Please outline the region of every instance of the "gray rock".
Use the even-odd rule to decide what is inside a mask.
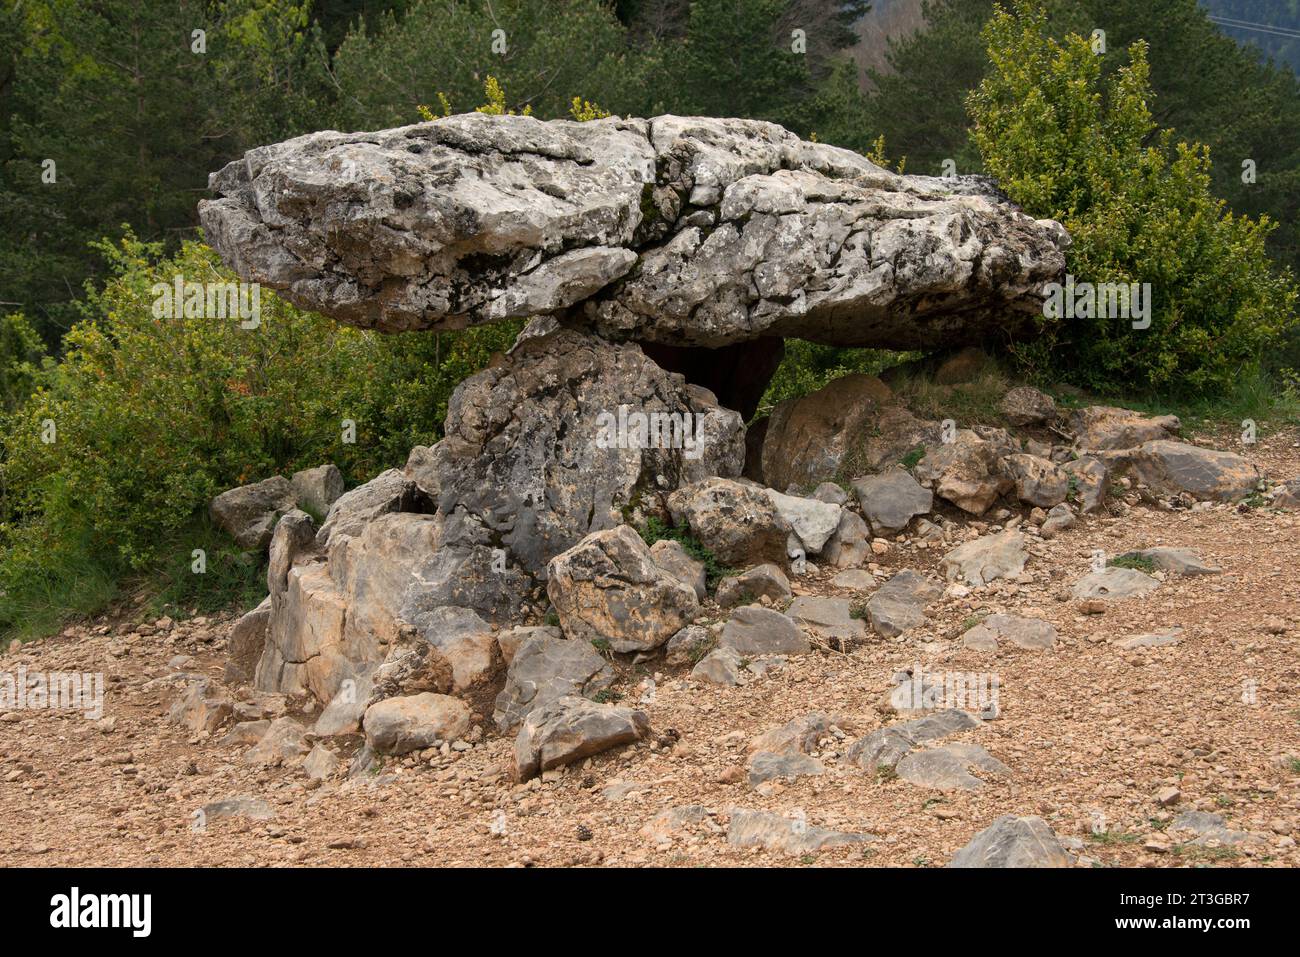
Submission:
[[[782,518],[765,490],[726,479],[707,479],[674,491],[668,498],[667,504],[674,522],[680,526],[688,526],[695,538],[724,565],[741,566],[768,561],[783,562],[786,556],[786,543],[791,530],[788,523]]]
[[[701,805],[688,805],[664,809],[639,829],[639,835],[659,843],[668,842],[675,838],[686,836],[696,830],[698,826],[708,821],[710,815],[707,809]]]
[[[258,660],[265,649],[272,611],[272,602],[269,595],[257,607],[243,615],[232,627],[227,643],[227,659],[224,669],[224,681],[233,686],[252,681]]]
[[[1206,564],[1196,553],[1188,549],[1165,547],[1157,547],[1127,552],[1118,557],[1122,559],[1144,558],[1150,560],[1155,567],[1168,573],[1183,576],[1192,576],[1222,574],[1222,569],[1216,566]]]
[[[781,654],[803,654],[811,650],[809,642],[792,619],[778,612],[758,606],[751,605],[737,608],[724,626],[719,642],[719,649],[729,649],[746,656]]]
[[[1170,627],[1157,632],[1139,634],[1116,642],[1117,647],[1126,650],[1132,650],[1140,648],[1161,647],[1178,643],[1183,632],[1183,628],[1175,627]]]
[[[817,852],[825,848],[876,841],[874,834],[842,832],[809,825],[801,818],[789,818],[771,812],[732,809],[727,838],[728,844],[737,847],[761,847],[793,856]]]
[[[1028,218],[980,178],[943,179],[894,175],[851,151],[803,141],[776,125],[753,120],[663,116],[650,120],[612,118],[586,123],[470,113],[385,131],[360,133],[319,132],[253,150],[210,177],[216,199],[199,203],[207,240],[242,278],[269,286],[297,305],[358,326],[392,331],[457,328],[514,317],[549,315],[582,305],[585,320],[607,337],[710,346],[767,336],[796,336],[841,345],[926,349],[1032,330],[1046,284],[1063,272],[1066,236],[1059,224]],[[683,203],[708,210],[709,229],[682,213]]]
[[[979,720],[966,712],[956,709],[946,709],[922,717],[885,726],[853,742],[846,752],[846,761],[873,773],[880,768],[894,768],[902,758],[921,745],[979,726]]]
[[[845,719],[818,711],[801,715],[778,727],[771,728],[752,739],[748,746],[749,753],[764,752],[779,754],[796,752],[807,753],[817,749],[819,741],[828,735],[833,734],[832,729],[844,723]]]
[[[1133,476],[1158,494],[1173,495],[1187,493],[1199,500],[1235,502],[1253,493],[1264,475],[1251,461],[1235,453],[1211,450],[1180,442],[1159,440],[1145,443],[1128,457],[1127,464]]]
[[[291,479],[297,498],[298,506],[314,514],[322,517],[326,515],[333,504],[344,492],[344,479],[339,469],[334,464],[327,464],[294,473]]]
[[[694,590],[698,601],[702,602],[707,599],[707,572],[704,564],[690,556],[679,542],[669,539],[663,539],[653,543],[650,547],[651,557],[659,567]]]
[[[914,471],[919,480],[930,485],[935,494],[972,514],[981,515],[1004,493],[1011,490],[1014,483],[1005,473],[997,446],[969,430],[960,430],[952,442],[928,446],[924,456],[917,464]]]
[[[514,759],[516,780],[524,781],[540,773],[612,748],[632,743],[650,734],[649,720],[644,712],[624,707],[597,704],[583,698],[567,697],[533,710],[524,721],[515,740]]]
[[[1051,623],[1043,620],[1002,614],[995,614],[987,617],[963,634],[963,644],[969,648],[985,651],[996,651],[1000,641],[1004,641],[1024,650],[1049,650],[1054,647],[1058,632]]]
[[[718,584],[716,603],[723,608],[731,608],[739,604],[754,602],[765,595],[774,602],[783,602],[791,598],[792,593],[788,578],[779,566],[769,563],[751,567],[739,575],[725,578]]]
[[[271,725],[271,721],[267,719],[258,719],[238,722],[220,739],[219,744],[224,747],[248,747],[256,744],[265,736]]]
[[[826,772],[824,765],[816,759],[801,753],[783,753],[759,752],[752,755],[749,763],[748,780],[751,787],[756,787],[760,784],[772,780],[792,781],[800,777],[821,775]]]
[[[417,695],[389,698],[372,705],[365,712],[363,724],[367,746],[376,752],[400,755],[429,747],[439,742],[450,741],[461,737],[469,730],[470,722],[469,708],[461,700],[444,695],[425,692]]]
[[[339,758],[332,751],[320,744],[316,744],[309,753],[304,761],[303,768],[311,780],[324,780],[334,775],[340,763]]]
[[[984,781],[971,773],[971,769],[993,774],[1010,774],[1010,769],[993,757],[980,745],[954,743],[911,752],[902,757],[894,767],[898,777],[915,785],[943,790],[957,790],[978,791],[984,787]]]
[[[441,494],[441,481],[438,471],[438,455],[433,446],[414,446],[409,453],[403,472],[404,477],[415,483],[430,501],[437,502]]]
[[[687,625],[670,639],[665,646],[665,664],[677,666],[698,663],[716,643],[708,628],[696,625]]]
[[[767,493],[781,519],[786,523],[808,553],[813,554],[821,552],[826,542],[837,529],[842,511],[841,507],[814,499],[783,494],[767,488]]]
[[[1077,599],[1090,599],[1119,600],[1146,594],[1160,585],[1158,580],[1135,569],[1112,566],[1098,572],[1092,572],[1080,579],[1072,588],[1072,596]]]
[[[875,587],[877,583],[873,575],[864,569],[856,568],[850,568],[836,574],[831,582],[834,587],[855,591],[865,591]]]
[[[980,537],[951,550],[941,561],[941,569],[947,581],[960,580],[973,587],[981,586],[998,579],[1015,577],[1023,571],[1028,555],[1025,536],[1017,531],[1007,531]]]
[[[852,603],[846,599],[815,596],[800,596],[794,600],[786,611],[787,616],[814,636],[826,643],[841,647],[852,642],[865,640],[867,631],[865,623],[852,615]]]
[[[207,803],[201,808],[205,822],[236,817],[259,821],[273,820],[276,816],[274,810],[262,799],[247,797],[233,797]]]
[[[999,409],[1007,421],[1016,426],[1028,426],[1049,423],[1055,418],[1056,412],[1055,402],[1051,397],[1034,388],[1021,386],[1011,389],[1004,395]]]
[[[870,530],[867,524],[857,513],[844,509],[836,531],[827,542],[823,550],[822,557],[827,564],[839,568],[856,568],[866,561],[871,554],[870,543],[871,539]]]
[[[1071,411],[1068,425],[1076,433],[1075,445],[1082,450],[1114,450],[1131,449],[1150,441],[1168,439],[1182,428],[1179,419],[1173,415],[1148,417],[1129,410],[1103,406],[1091,406]]]
[[[884,637],[893,638],[921,624],[925,619],[925,608],[942,595],[942,588],[919,573],[906,569],[897,573],[876,591],[867,604],[868,619],[873,630]]]
[[[821,482],[814,490],[811,497],[819,501],[842,506],[847,505],[850,499],[849,494],[840,486],[832,482]]]
[[[891,535],[903,530],[914,516],[928,514],[933,506],[933,492],[924,488],[906,471],[896,468],[880,474],[854,480],[853,486],[864,515],[870,523],[873,532],[878,536]]]
[[[508,666],[512,661],[517,651],[528,639],[539,636],[560,640],[563,636],[561,630],[555,626],[541,625],[543,626],[518,626],[500,631],[497,636],[497,644],[504,662]]]
[[[410,611],[404,617],[417,631],[419,635],[429,646],[436,659],[451,670],[451,689],[460,692],[491,679],[497,671],[498,664],[496,639],[487,623],[472,609],[450,606],[442,606],[426,610]]]
[[[362,720],[373,690],[369,676],[357,676],[351,683],[340,689],[318,716],[312,730],[313,735],[319,738],[360,732]]]
[[[1064,502],[1069,492],[1069,474],[1049,460],[1022,453],[1015,453],[1002,460],[1007,473],[1014,483],[1016,497],[1024,503],[1043,508],[1051,508]]]
[[[280,476],[274,476],[263,481],[228,490],[216,496],[210,504],[209,511],[214,524],[229,534],[240,548],[260,551],[269,545],[276,520],[283,514],[296,506],[296,496],[290,481]]]
[[[1037,816],[1021,817],[1005,815],[995,820],[992,825],[977,834],[967,845],[957,852],[948,866],[954,868],[1009,868],[1066,867],[1070,865],[1069,856],[1046,822]]]
[[[592,533],[569,550],[555,557],[549,565],[547,591],[567,637],[583,641],[605,639],[616,652],[646,651],[660,646],[698,614],[699,606],[694,589],[659,567],[637,531],[625,525],[610,530]]]
[[[516,727],[533,710],[568,696],[589,697],[610,686],[617,677],[612,666],[587,642],[553,638],[545,635],[536,635],[524,641],[517,651],[507,671],[506,684],[496,699],[493,717],[498,729],[504,733]]]
[[[293,718],[281,717],[271,722],[267,730],[258,743],[245,753],[242,759],[244,763],[261,766],[277,766],[290,763],[306,754],[308,749],[304,729]]]
[[[1169,833],[1189,832],[1198,835],[1187,843],[1200,846],[1215,842],[1225,845],[1233,845],[1243,843],[1253,839],[1249,833],[1230,829],[1221,815],[1207,812],[1193,810],[1180,813],[1169,827]]]

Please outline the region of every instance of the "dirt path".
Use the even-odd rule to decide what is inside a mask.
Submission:
[[[626,703],[641,701],[647,676],[656,682],[653,697],[643,703],[656,733],[650,741],[517,786],[507,776],[511,743],[486,723],[482,741],[461,753],[391,760],[375,772],[312,783],[300,767],[255,768],[241,762],[245,747],[192,737],[165,719],[188,673],[220,677],[228,621],[189,621],[151,635],[107,624],[78,628],[0,658],[0,670],[104,672],[107,688],[104,719],[30,709],[0,714],[0,865],[639,865],[939,865],[1001,814],[1041,815],[1071,846],[1081,866],[1300,866],[1300,513],[1215,507],[1202,511],[1160,512],[1137,506],[1126,514],[1091,517],[1052,541],[1033,542],[1029,584],[1006,583],[935,603],[928,622],[900,641],[872,640],[847,655],[825,652],[799,657],[745,687],[724,688],[687,681],[687,669],[628,667],[618,687]],[[1001,717],[956,739],[980,743],[1012,770],[977,792],[939,792],[851,767],[831,746],[821,752],[826,774],[752,789],[742,774],[749,738],[813,709],[845,715],[851,739],[894,719],[884,707],[893,672],[916,663],[935,670],[998,674]],[[1153,545],[1187,546],[1224,570],[1221,576],[1170,579],[1149,596],[1112,604],[1102,615],[1085,615],[1065,594],[1099,547],[1109,554]],[[879,839],[798,858],[726,843],[727,814],[732,807],[764,809],[837,830],[869,832]],[[1054,651],[975,652],[952,639],[980,612],[1016,612],[1052,620],[1062,637]],[[1191,809],[1211,811],[1254,838],[1231,847],[1194,846],[1165,831],[1174,814]],[[1245,451],[1277,478],[1300,477],[1300,442],[1293,430]],[[267,801],[275,819],[220,818],[195,831],[193,813],[207,802],[243,795]],[[664,808],[695,804],[713,814],[664,841],[639,831]],[[942,551],[894,543],[879,562],[886,568],[933,569]],[[1125,652],[1114,641],[1173,626],[1185,629],[1175,645]],[[796,593],[845,595],[822,572],[796,581]],[[1181,794],[1176,804],[1161,807],[1155,795],[1172,787]]]

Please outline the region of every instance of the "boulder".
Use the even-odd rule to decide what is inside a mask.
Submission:
[[[908,472],[895,467],[881,474],[857,479],[852,483],[863,514],[869,522],[873,533],[878,536],[892,535],[903,530],[914,516],[928,514],[933,506],[933,491],[922,487]]]
[[[1013,530],[983,536],[952,549],[941,561],[941,570],[948,581],[960,580],[973,587],[981,586],[998,579],[1015,577],[1023,571],[1028,558],[1025,535]]]
[[[689,485],[669,494],[667,504],[675,524],[688,527],[697,540],[725,565],[740,566],[768,561],[783,563],[786,557],[786,544],[791,531],[789,524],[780,516],[765,490],[744,483],[716,477]]]
[[[267,767],[288,764],[307,754],[308,749],[305,731],[293,718],[281,717],[271,722],[259,741],[245,753],[242,760],[247,764]]]
[[[312,749],[304,760],[303,769],[311,780],[324,780],[334,776],[340,763],[338,756],[332,751],[318,743]]]
[[[543,625],[541,626],[518,626],[500,631],[497,635],[497,644],[503,660],[508,667],[511,663],[518,650],[525,642],[534,637],[542,637],[560,640],[563,636],[561,630],[555,626]]]
[[[828,540],[821,556],[824,561],[834,567],[841,568],[856,568],[866,561],[871,554],[871,534],[868,524],[856,513],[844,508],[835,533]]]
[[[1015,453],[1003,459],[1005,470],[1013,482],[1015,494],[1021,502],[1044,508],[1051,508],[1066,501],[1070,488],[1070,475],[1051,461],[1024,453]]]
[[[1039,533],[1042,538],[1049,540],[1061,532],[1073,527],[1077,521],[1074,511],[1068,503],[1060,503],[1049,510],[1043,522],[1039,527]]]
[[[1005,419],[1012,425],[1021,427],[1046,424],[1054,420],[1056,413],[1056,406],[1052,397],[1034,388],[1021,386],[1011,389],[1004,395],[999,408]]]
[[[965,846],[956,853],[948,866],[952,868],[1019,868],[1068,867],[1071,862],[1068,854],[1045,821],[1035,816],[1019,817],[1005,814],[980,832]]]
[[[1181,423],[1177,417],[1171,415],[1150,417],[1125,409],[1103,406],[1090,406],[1072,411],[1068,417],[1069,426],[1075,434],[1075,445],[1082,450],[1118,450],[1134,448],[1150,441],[1169,439],[1181,429]]]
[[[984,781],[974,775],[972,771],[1006,775],[1011,769],[990,755],[981,745],[954,743],[911,752],[903,756],[894,767],[899,778],[915,785],[946,791],[956,790],[977,791],[984,787]]]
[[[295,508],[284,514],[277,523],[270,542],[268,554],[267,587],[271,596],[281,595],[287,587],[287,578],[289,570],[301,555],[313,549],[316,530],[313,520],[307,513]]]
[[[227,643],[227,659],[224,670],[224,681],[233,686],[253,681],[257,663],[265,648],[272,612],[272,601],[269,595],[259,605],[239,618],[232,628]]]
[[[296,494],[290,481],[280,476],[274,476],[263,481],[228,490],[216,496],[210,504],[209,511],[214,524],[232,537],[240,548],[248,550],[262,550],[269,545],[275,523],[280,516],[296,507]]]
[[[568,696],[589,697],[610,686],[616,677],[613,667],[589,643],[556,638],[537,633],[523,642],[514,655],[507,672],[505,686],[496,698],[493,717],[499,731],[506,732],[517,726],[533,710]]]
[[[373,704],[366,710],[363,723],[368,747],[377,752],[399,755],[427,748],[441,742],[449,742],[462,737],[470,728],[470,715],[468,706],[458,699],[445,695],[425,692],[416,695],[388,698]]]
[[[939,740],[980,725],[979,720],[966,712],[956,709],[946,709],[922,717],[885,726],[853,742],[845,753],[845,760],[873,774],[880,768],[894,768],[902,758],[923,744]]]
[[[234,703],[228,694],[208,678],[200,678],[190,682],[185,690],[169,709],[169,721],[193,732],[212,733],[233,714]]]
[[[417,484],[406,478],[400,470],[390,469],[368,482],[342,495],[332,503],[317,534],[317,545],[326,548],[334,535],[353,537],[360,535],[368,525],[380,516],[396,512],[430,513],[434,511],[435,505]]]
[[[697,662],[689,675],[693,680],[728,687],[733,687],[747,682],[751,676],[748,671],[745,656],[730,647],[719,647],[711,651]]]
[[[461,328],[487,322],[580,310],[583,320],[606,337],[714,347],[761,337],[793,336],[836,345],[925,349],[1031,332],[1043,305],[1044,285],[1062,274],[1067,236],[1058,224],[1026,217],[981,177],[940,178],[897,175],[846,149],[803,141],[777,125],[755,120],[663,116],[648,120],[613,117],[586,123],[470,113],[379,132],[318,132],[252,150],[209,178],[217,198],[200,203],[199,216],[209,243],[241,278],[267,285],[295,304],[357,326],[391,331]]]
[[[523,721],[514,744],[514,766],[516,779],[522,782],[540,773],[612,748],[632,743],[646,737],[650,732],[649,720],[644,712],[620,706],[598,704],[580,697],[566,697],[531,711]]]
[[[732,650],[742,655],[750,656],[780,654],[803,654],[811,650],[806,638],[794,622],[784,614],[755,605],[746,605],[736,609],[724,626],[719,642],[719,648]]]
[[[1260,469],[1247,459],[1235,453],[1211,450],[1180,442],[1158,440],[1145,443],[1128,457],[1127,465],[1134,478],[1159,494],[1175,496],[1186,492],[1200,501],[1237,502],[1253,493],[1263,477]]]
[[[825,773],[825,767],[821,761],[801,753],[781,753],[759,752],[752,755],[748,764],[748,781],[751,787],[756,787],[768,781],[776,780],[791,782],[801,777],[821,775]]]
[[[752,603],[765,596],[777,603],[789,600],[792,594],[789,579],[778,565],[766,563],[748,569],[739,575],[724,578],[718,585],[716,601],[724,609],[731,608],[739,604]]]
[[[801,715],[784,724],[761,733],[750,741],[747,749],[750,754],[758,752],[783,753],[809,753],[818,749],[820,740],[828,736],[834,737],[835,733],[832,729],[840,729],[847,724],[845,718],[817,711]]]
[[[1222,569],[1204,562],[1196,553],[1189,549],[1166,547],[1165,546],[1131,551],[1118,556],[1117,559],[1147,559],[1157,568],[1170,574],[1182,576],[1192,576],[1222,574]]]
[[[838,527],[842,511],[841,507],[814,499],[783,494],[767,488],[767,493],[781,519],[786,523],[808,553],[819,553],[827,541]]]
[[[1061,468],[1067,475],[1071,494],[1076,500],[1081,512],[1090,513],[1100,509],[1104,501],[1108,486],[1109,471],[1102,459],[1086,455],[1061,464]]]
[[[760,847],[792,856],[813,853],[825,848],[862,843],[877,840],[872,834],[844,832],[809,825],[803,817],[786,817],[772,812],[732,809],[727,838],[728,844],[740,848]]]
[[[884,637],[893,638],[925,621],[925,608],[942,595],[942,588],[916,571],[905,569],[895,574],[876,591],[867,604],[868,619],[873,630]]]
[[[698,614],[699,606],[694,589],[659,567],[638,533],[629,526],[623,525],[610,530],[592,533],[572,548],[553,558],[548,568],[547,593],[560,618],[561,628],[567,637],[583,641],[606,640],[616,652],[646,651],[660,646]]]
[[[1014,484],[1004,472],[997,447],[969,430],[960,430],[951,442],[928,446],[924,456],[915,467],[915,477],[931,486],[935,494],[972,514],[981,515],[1004,493],[1011,490]]]
[[[663,570],[694,590],[698,601],[703,602],[708,598],[707,583],[707,573],[704,563],[692,558],[679,542],[669,539],[662,539],[650,545],[650,551],[653,561]]]
[[[344,492],[344,480],[341,472],[334,464],[326,464],[317,467],[299,471],[293,474],[290,480],[296,494],[298,506],[317,516],[325,516],[333,504]]]
[[[672,666],[679,666],[698,663],[717,642],[707,628],[697,625],[688,625],[675,634],[665,645],[665,663]]]

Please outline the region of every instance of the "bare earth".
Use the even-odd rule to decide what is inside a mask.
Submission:
[[[1112,514],[1093,515],[1052,541],[1031,540],[1030,585],[998,582],[965,598],[936,601],[927,623],[896,642],[874,638],[845,654],[827,650],[796,658],[746,686],[726,689],[687,680],[688,668],[622,664],[622,703],[642,706],[656,731],[650,740],[517,786],[507,776],[513,739],[498,735],[480,701],[481,741],[463,752],[389,760],[376,771],[347,778],[347,759],[361,741],[328,741],[344,758],[338,774],[322,785],[298,767],[256,768],[241,761],[246,746],[223,746],[166,723],[167,710],[191,673],[220,677],[230,619],[182,622],[157,634],[136,634],[137,621],[94,622],[0,657],[0,670],[103,672],[109,681],[104,721],[69,713],[27,710],[0,715],[0,865],[384,865],[941,866],[977,832],[1003,814],[1043,816],[1084,866],[1298,866],[1300,804],[1300,513],[1216,506],[1204,511],[1159,511],[1112,501]],[[929,670],[997,673],[1001,716],[953,740],[981,743],[1012,771],[977,792],[940,792],[854,768],[840,756],[850,740],[896,719],[885,706],[894,671],[919,663]],[[1088,570],[1093,549],[1115,553],[1158,545],[1189,547],[1225,571],[1214,577],[1170,578],[1149,596],[1110,604],[1103,615],[1085,615],[1065,593]],[[826,774],[752,789],[742,774],[750,738],[814,709],[845,716],[846,739],[822,746]],[[821,827],[874,834],[879,839],[801,857],[729,846],[725,837],[731,808],[765,809]],[[1007,611],[1049,619],[1061,633],[1055,651],[975,652],[954,640],[971,615]],[[1193,808],[1221,814],[1229,827],[1255,836],[1231,847],[1195,846],[1165,829],[1176,814]],[[1293,429],[1241,450],[1277,479],[1300,477],[1300,437]],[[208,802],[233,797],[261,797],[275,810],[273,821],[221,817],[194,831],[193,813]],[[893,542],[878,562],[887,573],[906,567],[933,572],[944,549]],[[639,831],[665,808],[693,804],[707,807],[711,816],[664,838]],[[1176,645],[1124,652],[1114,642],[1174,625],[1185,629]],[[795,580],[796,594],[855,595],[832,588],[828,570]],[[1178,803],[1162,807],[1155,795],[1173,786]],[[1233,435],[1205,437],[1219,448],[1236,448]],[[642,703],[646,677],[656,680],[653,697]]]

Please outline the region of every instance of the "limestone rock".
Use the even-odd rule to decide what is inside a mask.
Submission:
[[[366,710],[363,724],[368,745],[376,752],[400,755],[429,747],[436,743],[460,738],[469,730],[470,722],[469,710],[465,703],[450,696],[426,692],[415,695],[389,698],[373,704]]]
[[[229,534],[240,548],[251,550],[265,549],[270,542],[275,521],[283,514],[296,506],[296,495],[290,481],[279,475],[262,481],[228,490],[216,496],[210,504],[209,511],[214,524]]]
[[[515,740],[514,761],[516,780],[523,781],[550,769],[573,762],[608,749],[632,743],[647,736],[650,731],[649,720],[644,712],[620,706],[596,704],[584,698],[565,697],[545,706],[534,709],[525,719]]]
[[[606,639],[617,652],[644,651],[658,647],[694,618],[699,608],[695,590],[663,570],[654,561],[650,551],[636,531],[625,525],[593,534],[550,561],[547,590],[566,637],[583,641]]]
[[[793,620],[783,614],[757,605],[746,605],[736,609],[724,626],[719,642],[719,648],[730,649],[742,655],[751,656],[777,654],[802,654],[810,651],[810,645]]]
[[[1072,588],[1073,597],[1082,600],[1093,599],[1120,600],[1148,593],[1160,585],[1158,580],[1136,569],[1111,566],[1097,572],[1092,572],[1080,579]]]
[[[967,845],[957,852],[948,866],[954,868],[1012,868],[1067,867],[1071,864],[1069,856],[1046,822],[1037,816],[1019,817],[1005,814],[976,835]]]
[[[1192,576],[1222,574],[1222,568],[1205,563],[1196,553],[1189,549],[1166,547],[1155,547],[1123,553],[1118,559],[1148,559],[1159,569],[1171,574],[1182,576]]]
[[[296,494],[298,506],[316,515],[325,516],[333,504],[344,492],[344,479],[339,469],[334,464],[325,464],[317,467],[299,471],[293,474],[290,480]]]
[[[1160,440],[1145,443],[1129,456],[1128,466],[1135,478],[1160,494],[1175,495],[1185,492],[1200,500],[1227,502],[1238,501],[1253,493],[1264,475],[1252,462],[1235,453],[1211,450],[1180,442]]]
[[[688,625],[682,629],[665,644],[665,664],[676,666],[697,663],[716,643],[708,629],[697,625]]]
[[[498,729],[505,733],[515,727],[533,710],[568,696],[589,697],[612,684],[616,676],[612,666],[587,642],[555,638],[539,634],[526,639],[515,654],[507,672],[506,684],[496,699],[493,717]]]
[[[1028,558],[1025,535],[1017,531],[1006,531],[983,536],[953,549],[942,559],[941,568],[947,581],[960,580],[971,586],[981,586],[1001,578],[1012,578],[1021,573]]]
[[[767,493],[781,519],[786,523],[808,553],[812,554],[819,553],[827,541],[838,527],[842,511],[841,507],[814,499],[783,494],[767,488]]]
[[[1005,457],[1004,462],[1005,470],[1014,483],[1016,496],[1021,501],[1034,506],[1051,508],[1066,501],[1069,490],[1069,474],[1048,460],[1024,453],[1018,453]]]
[[[906,471],[896,468],[880,474],[857,479],[853,486],[864,515],[870,523],[873,533],[878,536],[892,535],[904,529],[914,516],[928,514],[933,506],[933,491],[924,488]]]
[[[966,647],[984,651],[996,651],[1000,642],[1004,641],[1024,650],[1049,650],[1054,647],[1057,636],[1056,627],[1044,620],[1004,614],[992,614],[965,632],[961,641]]]
[[[739,575],[724,578],[718,585],[716,600],[719,606],[725,609],[744,603],[752,603],[765,596],[776,602],[784,602],[792,596],[789,580],[779,566],[766,562],[748,569]]]
[[[853,617],[851,601],[845,599],[815,596],[800,596],[794,600],[786,611],[787,616],[823,642],[841,648],[849,643],[865,640],[867,633],[865,624],[861,619]]]
[[[1056,412],[1055,402],[1051,397],[1034,388],[1021,386],[1011,389],[1004,396],[1000,405],[1000,411],[1009,423],[1015,426],[1028,426],[1049,423],[1055,418]]]
[[[909,569],[904,569],[896,574],[876,591],[867,604],[867,613],[872,629],[884,637],[893,638],[925,621],[924,609],[942,595],[942,588],[919,573]]]
[[[1014,483],[1005,475],[996,446],[969,430],[960,430],[951,442],[927,447],[925,455],[916,465],[915,474],[918,479],[931,485],[935,494],[972,514],[982,515],[998,497],[1012,488]]]
[[[1067,421],[1076,435],[1075,444],[1081,450],[1117,450],[1134,448],[1151,441],[1168,439],[1182,428],[1179,419],[1172,415],[1149,417],[1129,410],[1103,406],[1090,406],[1072,411]]]
[[[737,847],[761,847],[793,856],[817,852],[825,848],[874,841],[876,836],[870,834],[843,832],[810,825],[801,817],[785,817],[771,812],[732,809],[727,838],[728,844]]]
[[[720,478],[706,480],[678,489],[668,497],[667,504],[675,524],[689,527],[694,537],[724,565],[740,566],[767,561],[783,562],[786,556],[786,543],[791,530],[787,522],[782,519],[765,491],[739,482]]]
[[[669,539],[662,539],[650,545],[650,553],[656,565],[694,590],[698,601],[702,602],[707,599],[707,572],[703,563],[691,557],[679,542]]]

